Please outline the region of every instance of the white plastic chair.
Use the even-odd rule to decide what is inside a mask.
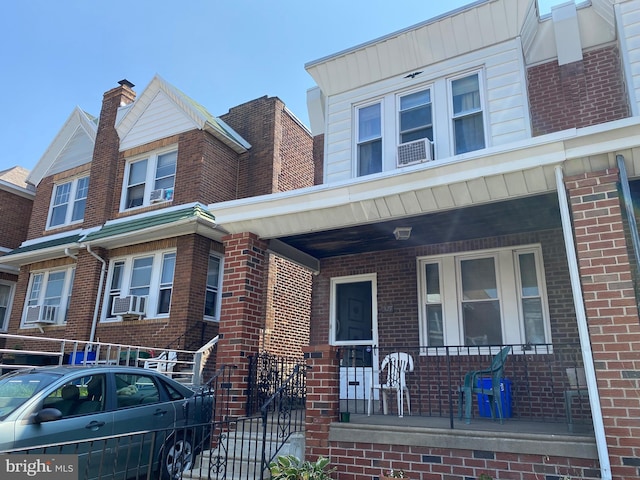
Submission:
[[[174,368],[177,363],[178,356],[176,351],[170,350],[168,351],[163,351],[156,357],[144,359],[144,368],[157,370],[159,372],[165,374],[171,374]]]
[[[406,384],[406,380],[405,375],[407,371],[412,372],[414,368],[414,364],[412,356],[404,352],[395,352],[386,356],[381,363],[378,374],[386,369],[386,383],[375,383],[380,380],[375,378],[375,372],[371,384],[371,388],[368,401],[368,409],[367,414],[371,416],[372,404],[375,389],[380,390],[382,395],[383,407],[383,414],[388,414],[387,395],[389,391],[396,391],[398,416],[403,417],[404,398],[406,398],[407,404],[407,410],[410,416],[411,414],[409,389]]]

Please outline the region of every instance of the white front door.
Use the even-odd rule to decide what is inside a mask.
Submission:
[[[332,321],[331,339],[333,344],[341,346],[342,354],[342,359],[340,371],[340,398],[352,400],[368,399],[372,374],[372,367],[377,364],[377,352],[374,347],[377,343],[377,325],[376,278],[375,274],[333,278],[331,303]]]

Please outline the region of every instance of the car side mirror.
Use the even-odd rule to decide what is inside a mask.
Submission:
[[[33,418],[33,422],[37,424],[61,419],[63,415],[61,411],[55,408],[44,408],[35,414]]]

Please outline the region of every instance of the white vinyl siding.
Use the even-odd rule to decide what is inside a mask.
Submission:
[[[383,139],[388,133],[397,132],[397,107],[396,95],[404,92],[408,93],[431,86],[433,102],[438,94],[445,102],[442,108],[433,103],[433,119],[435,158],[441,162],[452,156],[450,118],[447,103],[447,81],[454,76],[482,70],[483,84],[486,147],[501,145],[531,137],[526,89],[526,79],[524,74],[520,44],[516,39],[475,52],[420,68],[421,74],[412,79],[398,76],[363,86],[347,92],[327,97],[327,124],[325,138],[325,184],[349,180],[355,178],[354,160],[356,139],[355,135],[354,106],[362,105],[379,98],[383,98]],[[387,141],[383,148],[383,172],[396,169],[396,154],[397,142]]]
[[[169,137],[180,133],[198,128],[190,118],[169,98],[165,92],[160,91],[151,101],[133,127],[120,142],[120,150],[123,151],[161,139]]]
[[[625,69],[628,78],[625,78],[630,95],[630,99],[632,103],[632,111],[634,115],[640,115],[640,3],[636,2],[626,2],[619,5],[620,37],[623,52],[626,52],[626,62]]]

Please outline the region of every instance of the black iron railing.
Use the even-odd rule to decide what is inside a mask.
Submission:
[[[394,352],[405,352],[412,356],[414,370],[406,372],[406,384],[410,399],[411,415],[447,418],[452,429],[459,416],[462,404],[461,390],[466,372],[486,369],[504,345],[423,347],[400,345],[379,347],[368,346],[347,346],[339,348],[340,374],[340,409],[344,412],[367,414],[371,396],[372,414],[382,414],[381,390],[371,388],[372,384],[386,383],[386,371],[381,372],[379,367],[385,356]],[[591,418],[587,391],[579,344],[545,344],[541,345],[512,345],[504,367],[503,379],[501,385],[505,414],[509,419],[533,422],[567,422],[568,417],[575,423],[589,424]],[[491,416],[487,398],[474,394],[472,413],[475,418]],[[388,413],[397,413],[395,391],[388,393]],[[483,378],[485,383],[491,379]]]

